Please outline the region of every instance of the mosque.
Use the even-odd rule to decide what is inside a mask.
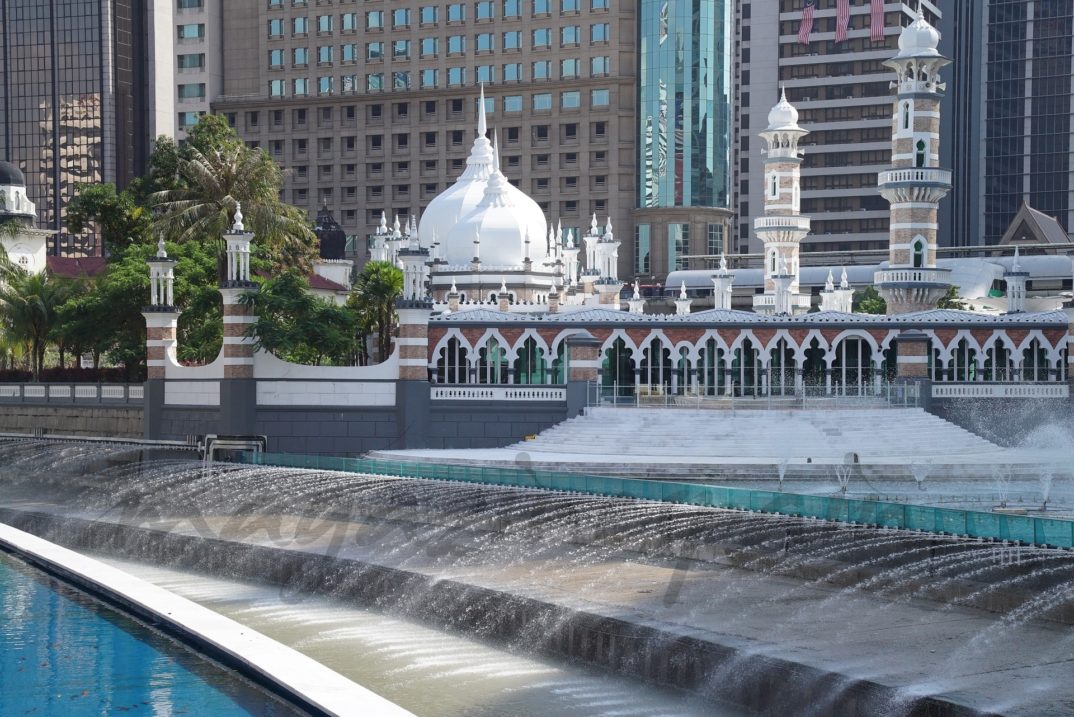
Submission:
[[[811,221],[800,213],[801,139],[808,134],[784,96],[772,110],[765,131],[765,210],[753,228],[764,241],[763,270],[720,268],[681,277],[673,314],[647,311],[647,300],[617,276],[619,243],[610,224],[594,217],[583,237],[561,232],[501,171],[495,131],[490,141],[483,113],[465,170],[453,185],[431,202],[421,219],[385,217],[371,241],[372,257],[402,267],[405,288],[396,306],[400,324],[393,352],[376,366],[295,366],[259,350],[245,329],[255,318],[240,296],[257,288],[249,274],[250,234],[238,220],[226,235],[228,278],[222,282],[224,346],[217,360],[205,366],[181,366],[176,357],[178,311],[170,303],[175,264],[163,250],[149,262],[153,289],[144,313],[148,329],[148,379],[145,384],[145,436],[159,440],[210,434],[267,436],[271,450],[349,455],[385,448],[503,447],[582,412],[596,400],[725,405],[727,399],[818,396],[820,400],[849,396],[880,402],[913,398],[914,404],[947,416],[984,401],[1040,417],[1043,403],[1069,412],[1071,317],[1059,301],[1031,303],[1026,289],[1038,258],[1062,262],[1068,279],[1071,260],[1064,256],[989,259],[981,284],[1001,278],[1007,294],[986,311],[938,309],[937,302],[967,271],[937,260],[937,210],[951,186],[951,174],[938,166],[941,69],[950,62],[938,53],[939,35],[921,16],[901,33],[898,54],[886,63],[893,71],[892,163],[878,177],[878,189],[891,205],[889,259],[878,267],[801,268],[800,247]],[[866,284],[875,286],[887,303],[887,316],[853,312],[853,292]],[[711,307],[696,296],[699,280],[711,287]],[[751,282],[746,307],[735,288]],[[1039,218],[1025,211],[1021,221],[1040,228]]]

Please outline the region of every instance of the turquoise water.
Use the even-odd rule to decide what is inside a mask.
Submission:
[[[174,642],[0,552],[0,716],[73,717],[164,715],[291,717],[302,714]]]

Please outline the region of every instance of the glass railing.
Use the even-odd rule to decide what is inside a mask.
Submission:
[[[291,454],[242,452],[236,455],[239,462],[248,464],[338,471],[378,475],[455,481],[512,487],[532,488],[622,498],[679,503],[718,508],[737,509],[866,525],[1060,548],[1074,548],[1074,521],[1025,515],[1015,515],[825,496],[816,496],[679,482],[624,478],[520,468],[509,468]]]

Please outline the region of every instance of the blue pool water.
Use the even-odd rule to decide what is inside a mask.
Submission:
[[[118,715],[230,717],[236,715],[264,717],[293,717],[301,714],[245,681],[150,629],[0,552],[0,714],[4,717],[98,717]]]

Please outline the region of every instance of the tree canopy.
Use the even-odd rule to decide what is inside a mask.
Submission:
[[[860,313],[882,315],[887,313],[887,307],[886,302],[875,287],[869,286],[858,292],[855,293],[853,299],[854,311]]]

